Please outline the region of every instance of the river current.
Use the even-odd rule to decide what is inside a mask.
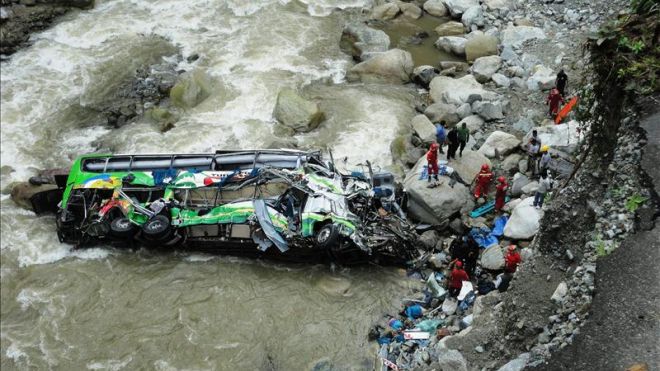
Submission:
[[[338,49],[344,22],[361,17],[361,9],[372,5],[369,0],[240,1],[178,0],[99,0],[93,10],[70,13],[56,26],[32,36],[35,43],[1,64],[1,132],[2,194],[0,203],[1,369],[122,370],[150,369],[223,370],[307,370],[322,360],[338,369],[370,369],[375,351],[366,336],[369,327],[381,314],[397,309],[410,283],[398,269],[371,267],[344,269],[325,266],[299,266],[206,255],[99,248],[76,250],[57,241],[53,216],[37,216],[16,206],[6,193],[12,181],[24,181],[39,169],[68,166],[78,154],[107,150],[119,153],[207,152],[222,148],[260,148],[274,137],[272,113],[278,90],[284,87],[308,89],[325,100],[328,119],[317,131],[296,137],[301,146],[315,148],[330,147],[353,164],[368,159],[385,168],[391,163],[389,144],[413,115],[411,88],[344,83],[344,74],[352,60]],[[118,129],[109,128],[95,109],[136,67],[170,58],[177,51],[184,55],[177,68],[190,71],[193,67],[184,57],[200,54],[194,67],[203,69],[218,88],[201,105],[185,112],[173,130],[162,133],[149,121],[140,121]]]

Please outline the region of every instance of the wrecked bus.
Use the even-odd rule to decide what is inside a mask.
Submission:
[[[32,200],[35,212],[55,211],[59,241],[81,247],[103,244],[160,248],[187,248],[215,253],[302,262],[336,261],[342,264],[358,264],[368,262],[399,265],[417,263],[426,257],[414,229],[405,219],[395,200],[394,178],[390,173],[357,172],[342,174],[336,171],[332,163],[326,165],[319,151],[271,150],[253,151],[218,151],[214,154],[136,155],[84,155],[75,160],[65,181],[60,178],[58,190],[36,195]]]

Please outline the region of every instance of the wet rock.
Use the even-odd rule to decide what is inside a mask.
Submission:
[[[433,67],[426,65],[416,67],[413,71],[412,78],[413,82],[425,87],[428,87],[431,81],[438,75],[439,71]]]
[[[440,371],[467,371],[467,365],[466,361],[460,352],[456,350],[450,349],[441,349],[438,353],[438,359],[437,361]]]
[[[480,263],[483,268],[491,270],[500,270],[504,268],[505,261],[504,260],[504,254],[501,247],[498,245],[493,245],[483,251],[480,259]]]
[[[351,68],[347,74],[348,81],[377,82],[402,83],[409,82],[414,68],[414,64],[410,53],[399,49],[393,49],[382,53],[376,53],[367,60],[360,63]]]
[[[436,129],[432,122],[424,115],[419,115],[415,116],[412,120],[412,127],[415,134],[425,143],[429,144],[436,140]]]
[[[484,27],[484,17],[483,12],[481,6],[477,5],[469,8],[465,10],[461,17],[461,22],[469,29],[474,26],[479,27]]]
[[[461,16],[465,11],[471,7],[475,6],[479,6],[478,0],[444,0],[445,5],[449,11],[452,17],[457,18]]]
[[[430,85],[430,95],[433,101],[459,106],[465,103],[473,103],[468,98],[472,95],[480,97],[483,99],[492,99],[496,97],[496,94],[486,91],[476,80],[473,75],[467,75],[457,79],[445,76],[439,76],[433,79]]]
[[[487,35],[478,35],[470,38],[464,45],[465,53],[467,61],[473,61],[481,57],[493,55],[498,55],[498,50],[497,48],[498,44],[498,40],[496,37]]]
[[[538,231],[540,224],[540,219],[544,211],[535,208],[533,205],[533,197],[529,197],[520,202],[515,208],[504,229],[504,236],[513,239],[527,240],[532,238]]]
[[[442,0],[427,0],[423,5],[423,9],[428,13],[433,16],[439,17],[443,17],[447,15],[448,11]]]
[[[429,105],[423,113],[433,122],[445,121],[449,125],[453,125],[457,123],[460,119],[457,112],[456,107],[450,104],[440,103],[434,103]]]
[[[528,142],[532,135],[532,130],[536,130],[543,145],[547,145],[551,147],[551,149],[570,154],[574,153],[579,143],[578,140],[578,131],[579,125],[577,121],[572,120],[567,123],[556,125],[552,125],[536,127],[530,130],[523,138],[523,143],[528,143]]]
[[[490,158],[496,157],[496,154],[500,156],[504,156],[512,152],[517,147],[520,145],[520,140],[510,134],[500,131],[494,131],[486,140],[484,144],[479,148],[479,152]]]
[[[502,64],[502,61],[500,57],[496,55],[492,55],[494,56],[489,56],[477,58],[470,69],[470,71],[475,77],[478,82],[484,83],[490,80],[492,75],[499,70]]]
[[[371,19],[382,20],[387,20],[395,18],[401,11],[400,6],[396,3],[387,3],[374,7],[370,16]]]
[[[467,210],[472,208],[473,203],[470,194],[469,189],[460,183],[453,184],[453,187],[449,185],[450,179],[445,176],[440,176],[440,185],[434,188],[428,188],[428,183],[427,179],[419,180],[423,167],[428,164],[424,155],[418,161],[414,168],[409,172],[404,181],[404,187],[408,194],[408,214],[412,217],[424,223],[443,225],[447,223],[451,218],[451,216],[459,212],[463,209]]]
[[[465,55],[465,46],[467,39],[462,37],[454,36],[443,36],[438,38],[434,45],[439,49],[443,50],[448,53],[451,53],[458,56],[462,56]]]
[[[464,25],[460,22],[452,21],[444,23],[435,28],[435,32],[440,36],[457,36],[465,34],[465,29]]]
[[[551,89],[554,85],[555,80],[556,76],[553,70],[541,65],[536,65],[533,70],[533,74],[527,81],[527,87],[529,90],[536,91],[541,90],[545,91]]]
[[[59,188],[54,184],[33,185],[28,182],[19,182],[12,185],[10,195],[11,199],[19,206],[25,209],[32,210],[32,204],[31,206],[30,198],[37,193],[55,189]]]
[[[485,122],[484,119],[477,115],[471,115],[462,119],[458,124],[460,127],[464,122],[471,133],[474,133],[479,130],[481,129]]]
[[[172,103],[176,106],[182,108],[193,108],[210,96],[212,90],[210,77],[202,69],[196,69],[192,71],[185,73],[179,77],[179,81],[174,85],[170,91],[170,98]]]
[[[540,39],[545,39],[546,35],[542,29],[537,27],[523,26],[509,26],[501,33],[502,45],[505,46],[520,47],[525,42],[529,40]]]
[[[480,170],[482,165],[485,164],[492,166],[491,161],[480,152],[470,150],[466,148],[463,152],[463,156],[451,161],[450,165],[458,174],[465,183],[470,183],[475,176]]]
[[[279,91],[273,115],[281,125],[296,132],[307,132],[315,129],[325,119],[325,115],[320,109],[317,103],[304,99],[291,89],[286,88]]]
[[[394,139],[390,145],[390,151],[394,162],[399,162],[407,167],[411,167],[415,165],[420,157],[425,155],[427,149],[416,147],[412,142],[412,135],[403,135]]]
[[[361,23],[352,23],[345,26],[340,41],[340,47],[342,51],[352,56],[357,60],[365,60],[365,53],[376,53],[388,51],[390,44],[389,36],[384,31],[371,28]]]

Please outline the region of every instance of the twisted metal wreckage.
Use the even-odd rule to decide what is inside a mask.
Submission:
[[[262,150],[258,151],[219,151],[214,154],[186,155],[83,155],[75,161],[66,177],[58,178],[58,189],[38,194],[31,199],[35,212],[55,211],[59,240],[81,247],[99,244],[111,244],[121,246],[137,246],[189,248],[224,254],[305,262],[336,261],[346,265],[373,262],[384,264],[418,264],[425,260],[427,252],[421,249],[415,228],[407,222],[397,200],[393,174],[384,172],[374,173],[369,163],[367,171],[355,171],[345,175],[335,169],[333,161],[325,164],[319,151]]]

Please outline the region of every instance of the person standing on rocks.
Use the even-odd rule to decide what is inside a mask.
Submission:
[[[537,172],[537,162],[538,156],[540,149],[540,143],[536,141],[533,137],[527,145],[527,150],[528,158],[527,165],[528,171],[531,171],[533,177]]]
[[[462,153],[466,145],[469,140],[470,133],[468,128],[467,127],[465,121],[458,129],[459,148],[459,156],[462,157]]]
[[[549,93],[546,103],[549,105],[549,113],[550,117],[554,119],[557,114],[559,110],[559,104],[564,102],[564,100],[558,89],[554,86]]]
[[[453,269],[450,275],[449,285],[448,290],[451,297],[457,297],[461,290],[463,281],[469,281],[469,277],[467,273],[463,269],[463,265],[461,261],[456,261]]]
[[[447,159],[448,161],[452,159],[456,159],[455,155],[460,143],[459,140],[458,131],[456,127],[455,127],[451,129],[447,135],[448,144]]]
[[[543,206],[544,199],[546,194],[552,187],[552,181],[548,175],[548,171],[541,171],[541,176],[539,180],[539,185],[537,190],[535,194],[533,206],[539,209]]]
[[[499,213],[504,206],[506,199],[506,195],[508,191],[509,187],[508,182],[507,184],[506,179],[503,175],[498,178],[498,184],[496,188],[495,205],[494,205],[496,213]]]
[[[565,97],[565,89],[567,85],[568,76],[567,75],[564,71],[564,69],[561,69],[557,75],[555,84],[557,88],[557,89],[562,97]]]
[[[479,173],[475,176],[476,184],[474,193],[474,197],[477,199],[482,196],[487,197],[489,189],[489,186],[493,178],[493,175],[490,169],[488,164],[483,164]]]
[[[441,121],[435,125],[436,129],[436,140],[438,144],[439,148],[439,153],[444,154],[443,148],[442,148],[446,141],[445,121]]]
[[[427,169],[428,167],[428,181],[430,184],[433,174],[436,182],[438,180],[438,170],[439,172],[438,163],[438,143],[432,143],[428,152],[426,156],[428,164]]]
[[[551,159],[551,156],[549,152],[550,147],[547,145],[542,145],[540,151],[542,155],[539,161],[539,172],[543,172],[548,170]]]
[[[508,245],[507,252],[505,259],[505,265],[504,269],[506,273],[515,273],[519,264],[521,263],[521,257],[517,250],[516,245]]]

